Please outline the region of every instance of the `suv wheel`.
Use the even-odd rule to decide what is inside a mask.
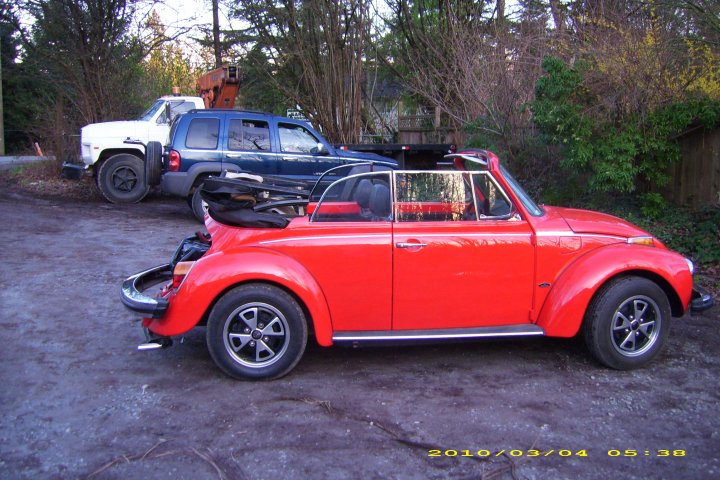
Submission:
[[[131,154],[118,154],[111,157],[102,163],[99,169],[97,177],[97,182],[101,192],[106,199],[113,203],[136,203],[143,199],[149,191],[149,187],[145,181],[144,168],[143,161]]]
[[[201,196],[200,193],[203,184],[199,184],[194,190],[193,194],[188,197],[188,203],[196,219],[202,223],[204,223],[204,219],[206,211],[206,205]]]

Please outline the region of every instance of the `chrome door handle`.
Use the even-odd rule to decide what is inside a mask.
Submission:
[[[397,248],[421,248],[427,246],[427,244],[423,243],[402,242],[399,242],[395,244]]]
[[[227,154],[225,155],[229,158],[241,158],[242,156],[242,154]]]
[[[282,160],[287,161],[291,161],[298,160],[298,157],[289,157],[286,156],[282,157]]]

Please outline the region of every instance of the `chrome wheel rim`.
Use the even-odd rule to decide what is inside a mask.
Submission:
[[[635,357],[647,352],[658,340],[662,320],[660,310],[656,302],[647,296],[638,295],[627,299],[615,311],[611,324],[611,338],[615,350],[624,356]]]
[[[266,367],[280,360],[287,349],[290,335],[287,321],[282,313],[274,307],[264,303],[254,302],[240,306],[229,315],[224,324],[223,331],[223,340],[227,352],[233,360],[242,365],[251,368],[257,368]]]

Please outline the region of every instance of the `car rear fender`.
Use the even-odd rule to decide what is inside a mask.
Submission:
[[[275,284],[287,290],[301,302],[310,316],[318,343],[324,346],[332,345],[332,327],[330,315],[325,297],[317,281],[299,262],[288,256],[271,250],[252,247],[209,254],[197,261],[177,291],[169,299],[169,307],[163,318],[149,321],[145,324],[152,331],[160,335],[169,336],[182,334],[196,326],[223,293],[240,284],[252,282],[263,282]]]
[[[663,249],[622,243],[610,245],[593,250],[577,259],[564,270],[555,281],[540,311],[536,324],[543,328],[547,336],[572,337],[578,332],[589,304],[600,287],[615,277],[623,275],[633,275],[642,276],[654,281],[667,293],[674,315],[678,316],[682,315],[690,301],[692,290],[692,276],[684,257],[674,252]]]

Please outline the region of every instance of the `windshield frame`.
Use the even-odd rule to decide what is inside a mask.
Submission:
[[[137,120],[144,121],[151,121],[155,115],[165,104],[165,100],[161,99],[157,99]]]
[[[545,210],[536,203],[517,181],[503,165],[499,165],[501,173],[520,202],[529,214],[535,217],[540,217],[545,214]]]

